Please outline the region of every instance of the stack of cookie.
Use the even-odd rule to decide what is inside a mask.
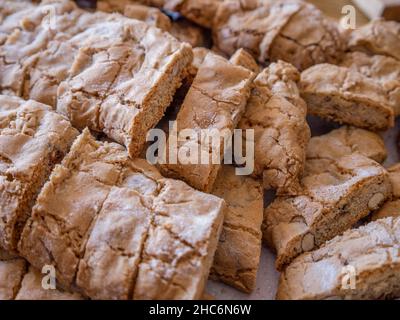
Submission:
[[[98,0],[96,9],[85,11],[69,0],[44,0],[40,2],[2,0],[0,7],[0,296],[4,299],[202,299],[208,277],[250,294],[256,288],[262,243],[276,254],[275,267],[281,273],[277,295],[278,299],[368,299],[400,297],[400,217],[399,164],[386,169],[383,164],[388,153],[380,133],[393,127],[400,112],[400,24],[378,19],[353,31],[344,31],[312,5],[300,0],[139,0]],[[172,161],[170,154],[157,167],[146,162],[147,136],[152,128],[165,129],[168,120],[175,120],[174,133],[195,132],[177,143],[171,131],[165,145],[185,150],[196,148],[212,162]],[[247,153],[247,145],[255,146],[251,161],[254,167],[250,174],[240,176],[238,169],[249,166],[249,159],[227,164],[233,153],[220,135],[215,142],[216,151],[204,145],[200,133],[205,130],[224,133],[223,138],[231,139],[238,128],[247,133],[234,148]],[[308,115],[339,123],[329,133],[312,137]],[[48,291],[43,284],[42,270],[54,270],[57,289]],[[264,191],[274,191],[274,199],[268,203],[264,198]]]

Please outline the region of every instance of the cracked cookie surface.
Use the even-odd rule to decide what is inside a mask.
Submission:
[[[371,130],[385,130],[394,125],[394,113],[384,89],[372,79],[367,77],[362,74],[351,69],[330,64],[318,64],[302,72],[301,76],[300,87],[301,95],[307,103],[309,113],[330,120]]]
[[[54,265],[57,272],[57,280],[63,287],[81,292],[87,297],[99,299],[195,299],[202,295],[222,225],[224,206],[223,200],[194,190],[181,181],[163,178],[156,169],[140,159],[131,160],[123,147],[114,143],[97,142],[86,129],[75,142],[70,152],[55,169],[38,197],[32,216],[25,228],[19,244],[20,253],[35,267],[40,268],[46,264]]]
[[[258,176],[263,178],[264,189],[277,189],[279,193],[296,193],[299,188],[299,179],[304,169],[305,153],[306,146],[310,137],[310,131],[306,119],[307,107],[299,95],[297,84],[300,75],[293,66],[282,61],[272,64],[261,72],[255,79],[251,95],[246,107],[246,111],[239,124],[240,129],[254,129],[255,163],[254,176]]]
[[[179,153],[188,150],[198,150],[197,158],[192,163],[184,164],[177,159],[177,164],[168,163],[173,158],[168,158],[166,164],[161,165],[162,171],[169,176],[182,179],[192,186],[202,191],[210,192],[217,176],[224,153],[224,144],[232,134],[238,123],[243,113],[249,96],[254,75],[251,71],[239,66],[234,65],[224,58],[209,52],[201,64],[179,112],[176,121],[176,135],[183,135],[186,129],[194,130],[195,135],[186,140],[182,137],[175,143]],[[221,135],[209,143],[200,136],[206,133],[213,137],[214,132]],[[200,162],[201,153],[206,154],[206,161]],[[169,146],[174,146],[171,137],[168,141]],[[219,156],[220,162],[215,161],[214,155]]]
[[[377,145],[378,136],[373,136],[374,134],[350,131],[345,128],[333,133],[311,139],[308,148],[305,172],[301,182],[303,188],[297,195],[288,197],[277,197],[264,211],[263,236],[264,241],[277,252],[276,267],[280,270],[300,254],[314,249],[351,227],[359,220],[378,208],[385,200],[391,196],[391,186],[387,172],[381,165],[367,157],[375,154],[363,145]],[[344,135],[348,141],[341,143],[332,137]],[[365,140],[352,140],[357,137],[364,136]],[[319,148],[321,145],[325,145],[326,140],[326,148]],[[361,154],[366,150],[366,155]],[[382,148],[380,144],[378,150]]]
[[[262,0],[237,1],[229,0],[220,5],[214,21],[213,34],[214,42],[220,50],[231,56],[238,48],[243,48],[249,51],[260,63],[265,64],[271,61],[283,60],[291,63],[299,69],[303,70],[314,64],[326,62],[335,62],[340,54],[344,47],[341,37],[335,25],[323,17],[322,13],[312,5],[304,2],[294,0],[290,1],[278,1],[274,2]]]
[[[304,254],[295,259],[281,274],[277,294],[277,299],[291,299],[295,300],[306,299],[375,299],[396,298],[400,296],[399,276],[400,272],[400,258],[398,253],[400,248],[400,218],[385,218],[354,229],[350,230],[326,243],[323,247],[312,252]]]
[[[388,56],[378,55],[372,55],[372,56],[362,52],[350,52],[345,54],[340,63],[340,65],[356,71],[374,80],[379,84],[380,84],[384,91],[390,104],[394,111],[394,115],[397,116],[400,114],[400,61]]]
[[[398,60],[400,60],[400,23],[393,21],[386,21],[382,19],[376,19],[365,25],[352,31],[349,36],[347,45],[350,50],[355,51],[363,51],[372,54],[376,54],[388,56]]]
[[[50,174],[54,166],[61,161],[78,133],[66,118],[52,111],[49,106],[30,100],[26,101],[17,97],[0,95],[0,246],[11,251],[15,251],[17,242],[25,222],[30,215],[33,204],[38,193]]]
[[[210,277],[213,279],[219,280],[240,290],[248,293],[254,290],[256,283],[256,278],[259,265],[261,250],[261,226],[263,218],[263,190],[260,182],[250,177],[236,175],[235,168],[231,166],[224,165],[219,173],[212,192],[215,195],[225,200],[227,207],[222,231],[215,255]]]

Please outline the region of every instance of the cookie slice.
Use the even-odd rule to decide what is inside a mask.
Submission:
[[[318,64],[302,72],[300,84],[301,95],[307,103],[309,113],[333,121],[371,130],[385,130],[394,125],[394,113],[386,94],[382,87],[373,80],[360,73],[345,67],[341,67],[330,64]]]
[[[259,74],[254,82],[254,86],[243,117],[239,124],[239,129],[249,129],[254,130],[254,140],[246,143],[254,142],[254,176],[262,177],[264,188],[269,189],[276,189],[281,194],[295,194],[300,187],[299,180],[304,168],[306,146],[310,137],[310,131],[306,121],[306,105],[299,95],[297,84],[299,73],[291,64],[280,61],[277,63],[273,63]]]
[[[375,156],[382,153],[382,143],[377,135],[357,129],[342,128],[324,136],[311,138],[308,149],[305,172],[301,182],[303,189],[296,195],[288,197],[278,197],[264,210],[263,239],[268,245],[277,252],[276,268],[280,270],[300,254],[314,249],[351,227],[358,221],[377,209],[391,196],[391,186],[387,171],[379,164],[366,156]],[[377,150],[372,152],[374,144]]]
[[[363,51],[369,53],[383,55],[399,60],[400,60],[400,22],[392,21],[381,19],[376,19],[365,25],[352,31],[349,36],[347,46],[352,51]]]
[[[400,61],[388,56],[378,55],[369,55],[363,52],[349,52],[342,58],[340,65],[359,72],[380,84],[384,91],[390,104],[394,111],[395,116],[400,115]]]
[[[31,209],[40,190],[46,181],[55,165],[60,162],[68,150],[78,133],[66,118],[52,111],[51,107],[31,100],[27,101],[15,97],[0,95],[0,232],[0,246],[9,251],[15,251],[20,234],[25,223],[31,214]]]
[[[187,94],[177,117],[175,136],[180,137],[176,143],[177,155],[188,152],[192,157],[191,163],[184,163],[178,158],[174,162],[170,154],[165,164],[161,165],[162,172],[166,175],[184,180],[192,186],[202,191],[210,192],[217,176],[225,151],[225,144],[232,135],[234,130],[243,114],[251,89],[251,85],[254,75],[251,71],[239,66],[234,65],[224,58],[212,53],[208,53],[200,65],[191,87]],[[169,138],[167,153],[174,152],[174,142]],[[190,129],[193,135],[184,140],[185,129]],[[198,151],[197,157],[191,150]]]
[[[400,297],[400,260],[399,253],[400,218],[386,218],[368,224],[359,228],[346,231],[343,235],[336,237],[317,250],[302,255],[295,259],[284,271],[281,275],[276,299],[288,299],[292,300],[309,299],[352,299],[356,300],[377,299],[387,299]]]
[[[40,269],[45,265],[53,265],[56,269],[58,283],[68,290],[76,290],[93,299],[198,299],[203,293],[223,222],[224,201],[216,197],[196,191],[182,182],[164,178],[144,160],[131,160],[123,147],[117,144],[96,141],[86,129],[75,142],[71,150],[62,163],[55,168],[49,180],[40,193],[33,211],[33,215],[25,227],[19,245],[19,252],[35,267]]]
[[[214,20],[213,35],[214,43],[224,54],[231,55],[239,48],[244,48],[256,58],[261,64],[266,64],[272,61],[283,60],[292,64],[299,70],[303,70],[317,63],[330,62],[334,63],[343,50],[344,46],[342,39],[335,24],[325,18],[321,12],[314,6],[305,2],[293,0],[289,1],[277,1],[273,2],[264,0],[250,1],[241,1],[229,0],[223,2],[219,7]]]
[[[225,200],[227,205],[222,232],[215,255],[213,264],[210,275],[212,279],[219,280],[240,290],[249,293],[254,290],[255,286],[261,251],[261,226],[263,218],[263,190],[260,182],[250,177],[237,175],[234,167],[225,165],[222,168],[215,183],[212,193],[217,196]]]

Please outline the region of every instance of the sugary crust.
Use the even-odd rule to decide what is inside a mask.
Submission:
[[[248,69],[256,74],[260,72],[260,67],[251,55],[244,49],[240,48],[234,53],[230,59],[230,62],[236,65],[238,65],[244,67]]]
[[[380,163],[384,162],[387,156],[387,151],[383,139],[377,134],[373,132],[358,128],[349,126],[343,126],[322,136],[316,136],[312,138],[307,149],[307,159],[337,159],[344,156],[352,154],[356,152],[361,154]]]
[[[350,34],[348,41],[348,48],[353,51],[362,51],[374,54],[385,55],[400,60],[400,23],[393,21],[388,21],[381,19],[376,19],[366,25],[354,30]]]
[[[393,108],[395,116],[400,115],[400,61],[388,56],[378,55],[372,55],[372,56],[362,52],[350,52],[344,55],[340,65],[356,71],[374,80],[381,85],[386,95],[391,107]]]
[[[300,86],[301,94],[307,103],[309,113],[330,120],[372,130],[384,130],[394,125],[394,114],[383,88],[373,80],[360,73],[350,69],[329,64],[318,64],[302,72],[301,77]]]
[[[70,1],[62,1],[49,4],[43,3],[30,12],[26,12],[13,20],[14,24],[7,27],[10,31],[0,53],[0,91],[33,99],[56,107],[59,112],[68,116],[76,127],[82,129],[86,127],[102,132],[128,148],[131,156],[138,155],[144,145],[147,131],[152,128],[159,122],[170,103],[192,59],[192,53],[189,45],[181,43],[168,34],[143,22],[104,12],[89,13],[79,9]],[[46,29],[46,12],[54,8],[57,15],[57,22]],[[135,7],[135,12],[141,11]]]
[[[89,48],[85,47],[76,55],[71,72],[71,76],[59,86],[57,109],[71,118],[73,124],[80,128],[87,126],[94,130],[102,131],[109,137],[126,146],[131,156],[138,155],[145,144],[146,133],[158,123],[171,102],[176,89],[180,86],[184,72],[192,59],[192,52],[189,45],[180,43],[170,36],[158,29],[149,27],[140,21],[121,19],[117,21],[110,21],[107,27],[109,39],[105,40],[104,30],[106,23],[86,30],[84,38],[91,38],[99,36],[103,43],[96,43],[94,56]],[[69,40],[81,46],[82,35]]]
[[[56,163],[61,161],[78,133],[64,117],[53,112],[50,107],[31,100],[27,101],[14,97],[0,95],[0,218],[0,246],[11,251],[15,251],[18,240],[23,227],[31,212],[36,196],[47,179]]]
[[[320,246],[327,241],[351,227],[359,220],[378,208],[386,199],[390,198],[392,189],[387,171],[377,163],[366,156],[372,156],[376,157],[376,153],[363,147],[367,144],[379,145],[377,137],[370,133],[344,127],[324,136],[311,138],[308,149],[305,172],[301,182],[303,189],[296,195],[289,197],[278,197],[264,210],[263,235],[264,241],[277,252],[276,267],[281,270],[297,256],[303,252],[309,251]],[[364,137],[364,141],[352,141],[353,139]],[[327,148],[319,148],[323,144]],[[346,143],[339,143],[342,139]],[[336,135],[337,139],[333,139]]]
[[[198,299],[203,292],[222,225],[224,202],[216,197],[195,191],[182,182],[164,178],[144,160],[130,160],[125,149],[115,143],[96,142],[86,129],[75,142],[70,152],[54,171],[39,196],[31,218],[25,228],[19,244],[20,253],[37,269],[46,264],[55,266],[57,273],[57,281],[62,287],[83,293],[87,297],[99,299]]]
[[[295,300],[304,299],[373,299],[400,298],[400,259],[398,254],[400,245],[400,218],[387,218],[373,222],[361,227],[347,231],[342,235],[333,239],[317,250],[300,256],[289,265],[281,275],[276,299],[291,299]],[[350,288],[353,280],[355,287]]]
[[[246,49],[261,63],[265,64],[271,61],[283,60],[291,63],[299,69],[303,70],[314,64],[326,62],[335,62],[343,49],[342,39],[335,25],[323,17],[322,13],[312,5],[297,0],[272,2],[263,0],[252,0],[242,1],[228,0],[219,6],[214,22],[213,34],[214,42],[224,53],[230,55],[240,48]]]
[[[221,281],[247,293],[251,292],[255,287],[261,251],[261,226],[263,218],[263,191],[261,183],[249,177],[236,175],[235,168],[231,166],[224,165],[219,173],[212,192],[215,195],[225,200],[227,205],[222,232],[214,259],[213,265],[211,269],[211,278]]]
[[[200,66],[196,76],[179,112],[176,121],[178,134],[185,129],[194,129],[199,135],[201,130],[218,130],[218,133],[232,135],[244,111],[247,100],[250,94],[251,85],[254,75],[251,71],[239,66],[235,66],[225,59],[209,52]],[[210,155],[208,160],[209,164],[185,164],[179,163],[179,158],[177,164],[170,164],[167,158],[167,164],[161,166],[162,171],[169,176],[182,179],[192,186],[202,191],[210,192],[221,164],[212,163],[212,154],[208,151],[209,147],[201,143],[200,137],[197,135],[185,141],[178,142],[177,146],[179,150],[196,147]],[[219,141],[221,159],[224,153],[223,147],[224,141]]]
[[[299,78],[299,74],[293,66],[287,63],[280,61],[271,65],[259,74],[253,83],[254,87],[246,108],[246,111],[239,125],[240,129],[254,129],[255,165],[254,175],[263,177],[264,188],[268,189],[272,188],[283,194],[292,194],[297,192],[300,187],[299,180],[304,168],[306,146],[310,137],[310,131],[306,121],[306,115],[307,109],[304,101],[300,98],[296,83]]]
[[[146,22],[148,25],[159,28],[165,31],[169,31],[171,28],[171,22],[169,17],[163,13],[157,8],[147,6],[136,3],[132,1],[108,0],[101,0],[97,2],[97,9],[102,11],[111,13],[118,12],[129,18],[135,19]]]

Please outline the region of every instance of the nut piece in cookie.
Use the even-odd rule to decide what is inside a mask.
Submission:
[[[244,112],[248,97],[250,96],[251,86],[254,75],[250,70],[234,65],[224,58],[209,52],[199,68],[197,74],[178,114],[176,122],[176,136],[183,135],[186,129],[194,130],[194,135],[185,140],[181,137],[177,143],[178,155],[186,150],[198,150],[199,154],[206,154],[206,159],[202,159],[200,164],[200,156],[192,163],[182,163],[178,157],[176,164],[172,163],[170,156],[161,167],[162,172],[169,176],[183,180],[192,186],[202,191],[210,192],[220,168],[220,163],[215,163],[214,155],[218,155],[222,163],[225,151],[224,144],[231,136]],[[209,134],[212,138],[214,144],[204,143],[208,140],[202,140],[201,134]],[[170,138],[168,144],[174,149]],[[214,133],[218,134],[214,139]]]
[[[240,290],[249,293],[255,288],[256,282],[256,278],[259,264],[261,251],[261,226],[263,218],[263,190],[260,182],[250,177],[236,175],[234,167],[225,165],[221,169],[214,185],[212,193],[217,196],[225,200],[227,205],[222,232],[215,255],[213,265],[211,269],[211,278],[219,280]]]
[[[19,251],[33,266],[39,269],[46,265],[53,265],[56,269],[58,283],[69,290],[76,290],[85,296],[94,299],[198,299],[203,293],[223,222],[224,201],[214,196],[196,191],[180,181],[163,178],[156,169],[141,159],[131,160],[123,146],[113,143],[95,141],[88,130],[84,130],[73,145],[70,152],[55,169],[38,197],[32,216],[25,227],[19,245]]]
[[[398,254],[400,227],[400,217],[395,218],[388,218],[369,223],[356,229],[348,230],[342,235],[336,237],[317,250],[303,254],[295,259],[281,274],[277,294],[277,299],[295,300],[312,299],[351,299],[358,300],[399,298],[400,294],[399,284],[400,280],[400,258]]]
[[[391,57],[400,61],[400,22],[388,21],[381,19],[376,19],[366,25],[352,31],[349,36],[347,47],[352,51],[363,51],[369,53],[383,55]]]
[[[394,125],[394,113],[384,89],[372,79],[367,77],[360,73],[345,67],[341,67],[330,64],[318,64],[302,72],[300,84],[301,95],[307,103],[309,113],[330,120],[372,130],[385,130]]]
[[[352,226],[371,212],[375,210],[391,196],[391,186],[387,172],[381,165],[366,156],[381,158],[382,146],[378,143],[379,138],[372,133],[344,127],[324,136],[312,138],[308,146],[305,172],[301,182],[303,189],[296,196],[278,197],[264,210],[263,237],[266,243],[277,252],[276,267],[280,270],[301,253],[315,249]],[[367,146],[377,149],[373,153]],[[354,141],[358,137],[359,141]],[[366,151],[366,155],[361,154]]]
[[[279,194],[296,194],[300,188],[299,180],[304,168],[306,146],[310,137],[310,130],[306,121],[306,105],[299,95],[297,84],[299,73],[291,64],[280,61],[270,65],[257,76],[253,84],[253,89],[243,117],[239,124],[239,129],[254,129],[255,165],[254,176],[262,177],[264,188],[268,189],[272,188],[277,190]]]
[[[303,70],[317,63],[330,62],[334,63],[343,50],[344,46],[339,32],[335,24],[324,17],[322,13],[314,6],[305,2],[294,0],[286,1],[275,1],[255,0],[245,1],[227,0],[220,5],[214,21],[213,32],[214,42],[221,51],[228,55],[232,55],[238,48],[244,48],[256,58],[261,64],[266,64],[272,61],[282,60],[292,63],[298,70]]]
[[[38,193],[50,174],[54,166],[61,161],[78,133],[65,117],[55,113],[49,106],[30,100],[26,101],[16,97],[0,95],[0,247],[10,251],[15,251],[23,226],[31,214],[31,210]]]

